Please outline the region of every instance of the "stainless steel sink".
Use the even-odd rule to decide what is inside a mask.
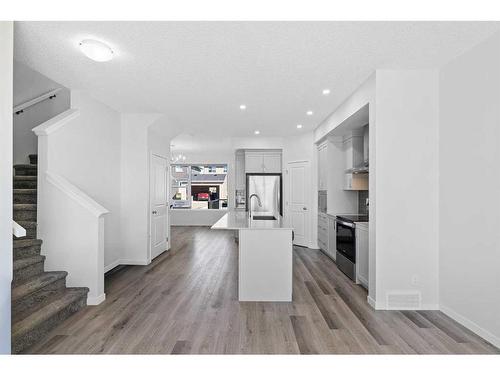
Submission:
[[[252,216],[253,220],[277,220],[276,217],[272,216],[260,216],[256,215],[258,216]]]

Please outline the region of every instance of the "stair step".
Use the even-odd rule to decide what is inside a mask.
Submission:
[[[36,189],[37,187],[37,176],[14,176],[13,179],[13,185],[14,189]]]
[[[24,237],[21,239],[17,239],[13,241],[13,255],[14,261],[21,259],[35,256],[40,255],[42,240],[36,239],[25,239]]]
[[[45,256],[40,255],[36,255],[30,257],[14,260],[13,265],[13,284],[18,285],[44,272],[44,266]]]
[[[86,306],[86,297],[88,292],[88,288],[67,288],[64,292],[47,304],[13,325],[12,330],[12,353],[18,353],[28,348],[45,336],[53,329],[71,315]]]
[[[16,221],[31,221],[36,222],[37,214],[37,205],[35,204],[13,204],[13,220]]]
[[[37,156],[39,155],[35,154],[30,154],[29,156],[30,164],[35,165],[37,164]]]
[[[43,302],[48,298],[56,294],[65,288],[67,272],[63,271],[53,271],[51,272],[44,272],[30,279],[24,283],[13,287],[11,295],[12,311],[12,320],[18,320],[17,314],[30,313],[38,309]]]
[[[18,189],[14,188],[13,191],[13,203],[16,204],[36,204],[37,200],[37,189]]]
[[[15,220],[19,225],[26,229],[26,236],[19,239],[16,239],[16,237],[14,237],[14,242],[16,242],[20,240],[21,239],[35,239],[36,237],[37,224],[36,221]]]
[[[15,173],[16,176],[36,176],[37,174],[37,165],[27,164],[16,164],[18,165],[14,165]]]

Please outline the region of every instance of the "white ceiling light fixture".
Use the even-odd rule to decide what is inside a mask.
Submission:
[[[260,131],[259,130],[255,130],[254,133],[255,135],[259,135],[260,133]]]
[[[322,94],[325,95],[329,95],[330,93],[330,89],[323,89]]]
[[[298,124],[297,126],[296,124],[297,129],[302,129],[303,125],[302,127],[302,124]]]
[[[79,43],[80,49],[87,57],[95,61],[99,62],[103,62],[110,61],[113,57],[114,54],[112,49],[104,43],[96,40],[89,39],[85,39]]]
[[[312,116],[313,115],[313,111],[310,110],[305,113],[309,116]]]
[[[242,110],[246,110],[246,108],[247,108],[245,104],[243,104],[238,107]]]

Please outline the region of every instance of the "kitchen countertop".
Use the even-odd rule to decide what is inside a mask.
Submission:
[[[210,229],[229,230],[251,229],[262,230],[260,229],[288,230],[292,230],[293,228],[287,226],[284,221],[281,215],[274,215],[278,220],[255,220],[251,219],[248,212],[236,210],[229,210],[226,214],[213,225]],[[270,213],[262,212],[255,212],[252,214],[261,216],[265,215],[273,215]]]

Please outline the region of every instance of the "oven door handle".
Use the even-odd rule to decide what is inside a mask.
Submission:
[[[337,225],[342,225],[352,228],[353,228],[356,226],[352,223],[351,223],[339,220],[340,219],[336,219]]]

